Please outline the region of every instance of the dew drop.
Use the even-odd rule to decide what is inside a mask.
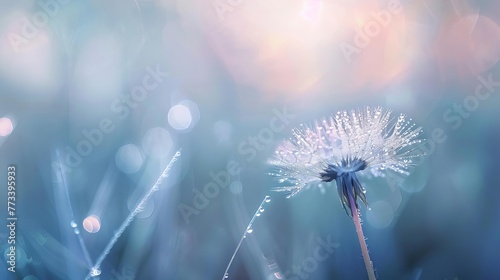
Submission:
[[[97,276],[101,274],[101,270],[97,268],[92,268],[90,274],[92,277]]]
[[[253,228],[249,228],[248,230],[247,228],[247,233],[252,233],[253,232]]]
[[[265,211],[265,209],[263,208],[259,208],[259,212],[261,212],[261,213]]]
[[[257,218],[258,217],[261,216],[261,213],[256,213]]]
[[[224,278],[227,278],[225,279],[229,278],[229,274],[227,273],[225,273]]]
[[[268,196],[266,196],[265,201],[267,203],[269,203],[271,200],[272,199]]]
[[[77,227],[77,223],[76,225],[75,221],[71,221],[70,225],[71,225],[72,228],[76,228]]]
[[[78,228],[74,228],[74,233],[76,234],[80,234],[80,232]]]

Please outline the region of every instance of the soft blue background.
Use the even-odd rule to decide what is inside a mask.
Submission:
[[[0,263],[0,279],[83,279],[89,271],[84,256],[70,225],[71,213],[62,187],[67,187],[73,213],[93,262],[139,198],[150,187],[178,148],[184,149],[168,180],[152,198],[153,209],[133,221],[102,264],[101,279],[221,279],[232,253],[258,205],[267,194],[272,197],[240,249],[229,272],[230,279],[276,279],[313,255],[318,245],[317,238],[330,238],[337,246],[332,254],[309,273],[307,279],[367,279],[353,223],[342,208],[334,185],[312,188],[290,199],[270,190],[278,184],[267,174],[273,170],[266,163],[278,141],[290,137],[292,128],[343,110],[378,105],[409,116],[425,130],[427,156],[409,178],[363,179],[372,211],[362,208],[365,235],[379,279],[500,279],[498,255],[500,245],[499,200],[500,87],[496,86],[483,101],[473,96],[481,78],[500,82],[500,49],[499,4],[495,1],[402,1],[403,11],[349,62],[339,47],[342,42],[352,43],[356,23],[359,29],[371,20],[369,12],[385,9],[389,1],[324,3],[320,1],[128,1],[69,1],[50,8],[54,14],[28,38],[21,39],[24,21],[44,11],[40,4],[51,1],[0,1],[0,117],[8,117],[15,127],[10,135],[0,137],[0,219],[6,223],[6,170],[9,163],[17,165],[17,274],[8,273],[5,260]],[[70,171],[64,173],[66,184],[58,184],[56,150],[63,158],[85,138],[81,131],[97,129],[102,120],[108,118],[115,127]],[[210,174],[226,170],[228,163],[238,165],[239,174],[230,178],[231,184],[209,199],[207,206],[185,219],[178,207],[193,206],[194,193],[214,181]],[[168,73],[123,120],[112,104],[143,83],[148,67]],[[176,130],[167,117],[172,107],[187,101],[192,122],[187,130]],[[256,146],[249,141],[268,136],[271,121],[285,108],[293,117]],[[102,227],[96,234],[85,231],[81,224],[87,216],[98,213]],[[119,148],[132,143],[134,153],[120,157]],[[0,231],[0,247],[6,249],[7,233],[4,225]],[[455,103],[469,106],[464,115],[454,110]]]

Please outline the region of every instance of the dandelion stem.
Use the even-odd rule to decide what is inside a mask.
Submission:
[[[352,196],[353,195],[347,195],[349,196],[349,200],[353,221],[355,225],[358,238],[360,244],[363,257],[368,276],[369,280],[376,280],[372,262],[371,262],[367,246],[363,232],[361,223],[357,207]]]
[[[222,278],[222,280],[229,278],[228,272],[231,265],[237,253],[248,233],[252,232],[252,226],[256,218],[260,216],[260,214],[263,210],[260,209],[264,209],[264,204],[270,202],[270,197],[266,196],[261,203],[257,209],[251,220],[247,226],[229,262],[227,266],[224,274]]]

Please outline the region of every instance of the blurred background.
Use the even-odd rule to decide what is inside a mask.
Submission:
[[[277,186],[267,162],[278,142],[291,136],[291,129],[337,112],[367,106],[381,106],[409,116],[425,129],[427,155],[408,177],[362,178],[372,210],[361,209],[365,234],[378,279],[499,279],[498,253],[500,247],[499,196],[500,118],[500,4],[493,0],[381,0],[365,1],[287,0],[126,0],[86,1],[73,0],[1,1],[0,6],[0,207],[0,221],[7,223],[7,166],[16,165],[16,273],[8,271],[8,227],[0,226],[1,265],[0,279],[84,279],[124,220],[154,183],[177,150],[183,151],[167,178],[120,237],[102,263],[97,279],[177,279],[181,280],[220,279],[248,223],[265,196],[269,195],[228,272],[228,279],[367,279],[353,223],[343,210],[333,183],[313,188],[290,199],[270,190]]]

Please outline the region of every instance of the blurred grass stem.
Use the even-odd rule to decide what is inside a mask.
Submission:
[[[162,184],[163,180],[169,176],[169,173],[173,165],[178,159],[181,155],[181,150],[178,150],[174,155],[166,167],[156,181],[149,190],[142,198],[135,208],[131,211],[127,217],[113,236],[97,260],[95,264],[91,269],[90,273],[86,279],[90,277],[98,276],[100,273],[100,267],[102,263],[110,252],[114,245],[120,237],[125,230],[133,220],[137,214],[141,212],[152,195],[154,193],[159,190],[160,185]]]

